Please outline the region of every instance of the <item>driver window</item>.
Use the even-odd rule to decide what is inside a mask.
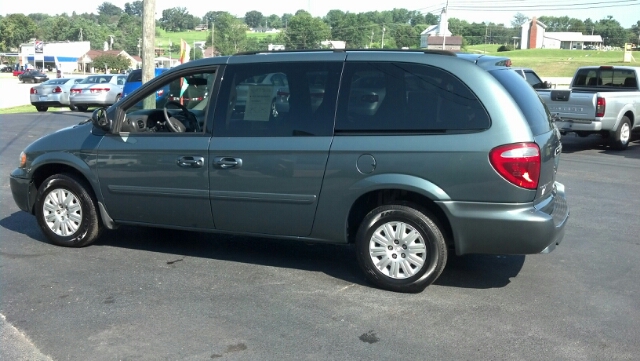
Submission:
[[[204,132],[206,115],[209,100],[214,86],[216,74],[212,72],[200,72],[183,75],[179,77],[167,77],[167,81],[147,90],[143,95],[138,96],[138,101],[125,110],[125,119],[121,131],[125,132],[146,133],[187,133],[191,134]]]

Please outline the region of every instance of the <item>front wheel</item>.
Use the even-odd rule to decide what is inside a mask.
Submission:
[[[617,150],[623,150],[627,148],[629,144],[631,133],[631,123],[628,117],[624,116],[621,120],[621,122],[617,130],[611,133],[611,139],[612,147]]]
[[[447,260],[447,249],[445,239],[436,218],[426,212],[422,212],[409,206],[401,205],[385,205],[372,210],[364,219],[357,233],[356,242],[357,259],[368,280],[380,288],[398,292],[419,292],[435,281],[443,271]]]
[[[58,174],[47,178],[39,188],[35,207],[37,222],[46,237],[55,245],[70,247],[83,247],[95,241],[100,234],[101,226],[97,213],[96,202],[87,189],[87,185],[72,175]]]

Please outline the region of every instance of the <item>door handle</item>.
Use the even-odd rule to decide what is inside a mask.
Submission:
[[[180,167],[191,168],[201,168],[204,164],[204,157],[184,156],[179,158],[178,157],[177,163]]]
[[[238,158],[228,157],[215,157],[214,160],[214,165],[219,168],[225,169],[234,168],[238,168],[242,166],[242,159]]]

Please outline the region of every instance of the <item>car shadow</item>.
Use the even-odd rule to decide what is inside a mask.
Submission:
[[[640,134],[633,134],[631,137],[628,148],[622,151],[613,149],[611,147],[609,141],[598,134],[593,134],[586,137],[580,137],[573,133],[570,133],[561,137],[562,145],[562,152],[568,154],[585,151],[594,150],[599,153],[603,154],[623,156],[629,158],[640,159]]]
[[[295,269],[313,272],[321,272],[331,277],[366,287],[373,287],[367,281],[358,264],[353,246],[311,243],[301,241],[239,236],[214,233],[196,232],[144,227],[123,226],[116,230],[105,231],[92,246],[105,246],[170,254],[176,259],[187,257],[211,259],[274,267]],[[500,256],[470,255],[461,257],[449,256],[447,265],[435,284],[439,286],[482,289],[503,287],[509,284],[511,278],[516,276],[524,264],[525,256]],[[48,243],[38,226],[34,217],[25,212],[16,212],[5,218],[0,220],[0,226],[12,231],[23,234],[39,242]]]

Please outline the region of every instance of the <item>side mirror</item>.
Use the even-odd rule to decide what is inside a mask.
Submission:
[[[98,128],[107,132],[111,131],[112,121],[108,119],[107,114],[106,108],[99,108],[94,110],[91,117],[91,120],[94,126]]]

